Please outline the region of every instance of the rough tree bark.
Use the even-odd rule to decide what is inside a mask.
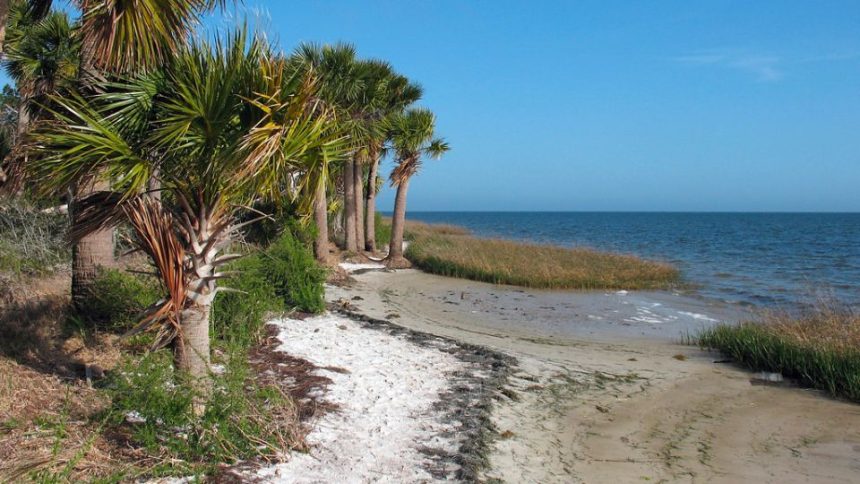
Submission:
[[[357,160],[354,166],[354,195],[356,211],[356,240],[357,250],[360,251],[364,248],[365,242],[364,217],[364,211],[363,166]]]
[[[344,215],[345,243],[344,249],[348,252],[358,253],[358,246],[356,236],[356,218],[355,195],[354,164],[351,159],[345,163],[343,175],[344,187]]]
[[[403,235],[405,222],[406,208],[406,202],[409,179],[407,178],[400,183],[397,187],[393,217],[391,238],[388,257],[386,259],[386,266],[390,268],[404,268],[412,266],[403,256]]]
[[[326,190],[325,184],[320,183],[316,189],[314,200],[314,219],[317,229],[317,233],[314,242],[314,253],[316,258],[320,263],[325,264],[328,262],[329,249],[328,244],[328,224]]]
[[[90,295],[91,288],[98,275],[99,269],[103,267],[110,267],[113,263],[114,240],[112,228],[95,232],[82,238],[72,247],[72,300],[76,309],[80,311],[86,311],[86,302]],[[109,183],[102,181],[90,182],[78,186],[74,198],[77,200],[96,191],[109,190]],[[74,201],[68,206],[72,225],[77,223],[77,212]]]
[[[81,238],[72,250],[72,299],[78,309],[82,309],[79,303],[86,299],[94,281],[99,267],[108,267],[114,264],[114,247],[113,230],[108,229],[95,232]],[[70,205],[71,223],[76,224],[74,206],[74,201],[85,197],[96,191],[110,189],[110,183],[103,181],[98,181],[94,183],[79,184],[74,193],[74,199]],[[81,82],[89,82],[95,70],[95,63],[85,38],[81,50],[81,65],[78,75]]]
[[[211,391],[212,382],[210,375],[210,349],[209,320],[211,309],[211,304],[196,304],[181,312],[181,335],[178,340],[174,342],[174,363],[176,367],[186,378],[190,378],[190,383],[197,393],[193,410],[196,416],[202,415],[205,411],[205,402]]]
[[[369,168],[368,183],[366,199],[365,218],[365,250],[374,253],[376,250],[375,227],[375,215],[376,181],[379,161],[378,157],[374,157]]]

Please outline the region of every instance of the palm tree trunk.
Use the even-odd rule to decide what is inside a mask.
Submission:
[[[320,263],[325,264],[328,262],[329,249],[328,248],[328,219],[326,193],[326,187],[324,183],[319,183],[316,189],[314,200],[314,218],[317,229],[317,233],[314,243],[314,251],[316,258]]]
[[[193,225],[187,225],[186,229],[194,238],[186,255],[191,260],[192,279],[185,284],[186,306],[180,313],[180,333],[173,345],[175,366],[181,375],[188,380],[195,392],[194,405],[194,414],[200,416],[205,410],[205,403],[211,394],[212,386],[210,359],[210,319],[211,309],[217,290],[217,280],[225,276],[218,270],[225,262],[218,260],[219,246],[229,245],[230,240],[218,240],[225,232],[229,233],[231,229],[223,224],[223,219],[214,219],[202,214],[212,214],[215,210],[212,206],[193,209],[186,203],[179,201],[185,205],[186,213],[200,212]]]
[[[368,180],[368,185],[366,198],[365,221],[365,249],[370,252],[376,252],[375,225],[375,214],[376,182],[379,159],[374,157],[370,165]]]
[[[161,201],[162,197],[161,192],[162,184],[159,178],[160,174],[160,168],[156,167],[153,171],[151,176],[147,183],[147,190],[150,191],[149,196],[156,200]]]
[[[86,311],[86,302],[90,296],[91,288],[97,277],[100,268],[113,266],[114,254],[114,245],[112,228],[95,232],[82,238],[72,247],[72,300],[77,311]],[[109,189],[109,183],[101,181],[95,183],[89,182],[77,188],[75,199],[79,199],[96,191]],[[69,208],[72,225],[77,223],[74,199]]]
[[[355,195],[354,164],[352,160],[349,160],[345,163],[343,176],[344,184],[344,214],[345,244],[344,249],[348,252],[358,253],[358,248],[356,234],[356,218]]]
[[[210,351],[209,320],[211,309],[211,304],[193,305],[181,312],[181,335],[178,341],[174,341],[174,363],[177,370],[184,376],[190,379],[190,383],[196,394],[194,406],[194,414],[200,416],[205,410],[205,402],[210,393],[212,382],[210,376]]]
[[[405,223],[406,207],[406,200],[409,181],[408,178],[399,183],[397,188],[393,218],[391,238],[388,256],[386,260],[387,267],[392,268],[401,268],[410,267],[411,265],[403,256],[403,236]]]
[[[356,243],[358,251],[362,250],[365,244],[364,217],[363,173],[363,168],[361,164],[356,161],[354,167],[354,194],[356,210]]]
[[[113,266],[114,258],[114,250],[113,229],[108,229],[92,233],[80,239],[72,249],[72,300],[78,310],[86,309],[80,304],[85,301],[96,277],[99,268]],[[72,225],[76,223],[74,206],[74,202],[96,191],[110,189],[110,183],[99,180],[100,176],[96,173],[96,182],[79,185],[75,191],[73,199],[69,205]],[[85,39],[81,52],[81,67],[78,74],[80,80],[86,79],[87,74],[94,69],[93,59]]]

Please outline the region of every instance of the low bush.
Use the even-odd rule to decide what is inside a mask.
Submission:
[[[205,413],[198,417],[192,413],[192,402],[196,396],[192,388],[181,383],[182,378],[175,378],[169,352],[162,350],[129,360],[113,373],[106,387],[112,402],[108,416],[113,427],[119,430],[157,459],[161,464],[147,471],[151,475],[203,475],[211,472],[220,464],[232,464],[244,459],[273,457],[301,444],[301,429],[296,408],[291,399],[278,388],[258,385],[249,375],[249,369],[243,354],[234,355],[226,360],[226,369],[220,374],[214,375],[214,391],[207,401]]]
[[[266,277],[266,266],[269,262],[258,252],[247,256],[231,264],[226,270],[236,271],[236,276],[223,282],[223,285],[230,288],[230,292],[222,292],[217,295],[212,308],[212,333],[214,339],[248,347],[258,341],[265,322],[265,313],[285,310],[283,300],[278,296],[272,283]]]
[[[93,284],[86,298],[82,303],[82,309],[79,316],[101,328],[113,330],[124,330],[132,327],[145,309],[159,300],[162,294],[159,283],[151,276],[140,275],[114,269],[102,269]]]
[[[378,212],[375,215],[375,222],[374,226],[375,232],[375,241],[378,248],[384,248],[390,244],[391,232],[391,222],[390,218],[384,217]]]
[[[782,313],[765,314],[760,321],[731,325],[721,325],[705,330],[693,340],[702,347],[717,350],[733,359],[741,365],[757,371],[777,372],[787,377],[798,380],[801,384],[823,390],[834,396],[842,397],[860,403],[860,316],[848,309],[820,308],[798,316]]]
[[[318,264],[308,246],[290,232],[283,235],[264,252],[263,272],[266,279],[273,285],[275,293],[281,298],[286,306],[310,313],[318,313],[325,310],[324,285],[326,277],[326,270]]]

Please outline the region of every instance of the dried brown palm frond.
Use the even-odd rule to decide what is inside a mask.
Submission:
[[[165,346],[177,336],[181,337],[180,330],[180,313],[186,304],[186,287],[188,276],[186,269],[186,256],[182,241],[178,237],[174,229],[177,225],[172,214],[164,208],[159,200],[148,196],[141,196],[132,199],[122,205],[123,212],[132,226],[137,236],[136,241],[139,248],[149,256],[155,265],[167,292],[167,296],[146,310],[142,316],[141,320],[127,335],[135,334],[157,326],[158,332],[154,346],[156,348]]]
[[[125,220],[125,214],[123,208],[123,197],[120,193],[109,191],[96,191],[82,198],[77,199],[70,208],[74,222],[69,231],[68,237],[71,242],[76,243],[88,235],[98,231],[115,227]]]
[[[390,178],[393,186],[399,185],[410,178],[420,169],[421,163],[420,158],[416,156],[412,156],[398,163],[392,171]]]

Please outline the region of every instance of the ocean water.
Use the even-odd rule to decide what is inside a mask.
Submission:
[[[627,213],[587,212],[408,212],[408,218],[433,223],[449,223],[467,227],[480,236],[509,238],[570,246],[584,246],[632,254],[668,262],[679,267],[686,282],[690,283],[695,294],[728,302],[755,306],[793,308],[810,304],[821,298],[836,299],[860,308],[860,214],[812,213]]]

